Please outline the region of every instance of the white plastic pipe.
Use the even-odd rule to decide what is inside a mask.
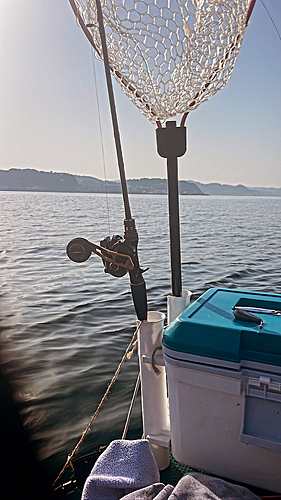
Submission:
[[[169,456],[170,428],[167,394],[166,374],[162,352],[162,340],[165,314],[159,312],[148,312],[148,319],[142,323],[138,333],[138,340],[139,358],[141,381],[141,396],[143,427],[144,437],[150,441],[151,448],[160,471],[168,467],[170,460]]]
[[[170,294],[167,298],[167,319],[169,325],[179,314],[180,314],[188,307],[192,293],[192,292],[187,290],[183,290],[182,292],[182,296],[180,297],[170,296]]]

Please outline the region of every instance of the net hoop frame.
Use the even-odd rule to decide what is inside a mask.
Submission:
[[[170,118],[182,114],[181,126],[183,126],[188,113],[196,108],[225,86],[231,75],[242,43],[245,29],[248,24],[256,0],[141,0],[137,2],[130,0],[115,0],[115,8],[110,0],[103,0],[103,13],[106,35],[110,70],[128,97],[150,121],[160,126]],[[185,50],[183,50],[184,44],[177,42],[181,49],[180,59],[178,49],[177,56],[180,65],[162,63],[163,75],[159,71],[159,67],[151,61],[153,54],[157,54],[157,47],[148,47],[144,57],[129,59],[128,54],[135,55],[142,42],[132,42],[133,34],[124,32],[124,23],[138,14],[134,6],[144,9],[158,8],[159,3],[163,4],[162,14],[165,10],[166,19],[156,16],[149,29],[156,31],[157,21],[169,25],[171,16],[177,17],[178,23],[182,19],[182,26],[178,25],[176,30],[170,32],[169,37],[164,40],[170,47],[166,52],[166,59],[170,58],[172,50],[176,53],[177,43],[172,48],[170,41],[175,40],[177,30],[185,41]],[[79,25],[94,48],[96,57],[103,60],[95,4],[95,0],[69,0]],[[165,46],[159,40],[161,30],[154,35],[151,30],[148,35],[142,28],[138,33],[148,46],[157,43],[159,48]],[[177,12],[172,11],[171,4],[182,7],[181,1],[185,2],[184,7],[189,9],[187,19],[180,18]],[[220,28],[220,40],[214,37]],[[137,21],[134,26],[139,27],[141,21]],[[111,12],[107,6],[112,5]],[[168,81],[163,84],[163,78]],[[123,5],[128,6],[125,11]]]

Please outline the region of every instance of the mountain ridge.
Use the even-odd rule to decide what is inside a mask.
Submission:
[[[120,181],[104,181],[95,177],[82,175],[76,175],[67,173],[47,172],[34,169],[25,169],[13,168],[8,170],[0,170],[0,191],[15,191],[58,192],[103,193],[121,193],[121,188]],[[182,195],[200,195],[251,196],[281,196],[281,188],[249,187],[239,184],[235,186],[226,184],[214,183],[203,183],[191,180],[179,180],[179,193]],[[141,178],[139,179],[128,179],[127,183],[129,194],[167,194],[167,179],[157,178]]]

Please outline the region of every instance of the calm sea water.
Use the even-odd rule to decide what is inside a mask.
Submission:
[[[104,236],[123,233],[123,209],[121,195],[109,195],[109,214],[105,195],[88,194],[0,192],[1,226],[0,268],[2,337],[1,342],[3,367],[13,382],[16,398],[27,426],[36,443],[39,456],[57,474],[88,423],[118,364],[135,328],[135,318],[127,276],[118,279],[105,274],[99,257],[93,256],[84,264],[75,264],[68,259],[65,252],[66,245],[73,237],[82,236],[97,244]],[[182,271],[184,288],[192,290],[196,298],[210,287],[217,286],[281,293],[280,269],[281,239],[281,198],[253,197],[205,197],[181,196],[181,219]],[[150,269],[145,275],[148,293],[149,309],[166,312],[166,297],[170,292],[170,277],[167,196],[132,195],[130,199],[140,238],[139,253],[141,265]],[[121,374],[97,420],[81,449],[81,453],[87,453],[101,445],[121,436],[137,372],[137,359],[135,355],[131,360],[126,362]],[[140,437],[141,427],[138,404],[131,423],[131,437]]]

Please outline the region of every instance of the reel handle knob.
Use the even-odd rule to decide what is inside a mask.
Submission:
[[[66,252],[69,258],[73,261],[79,263],[85,262],[91,255],[92,251],[92,247],[91,243],[87,240],[83,238],[75,238],[68,243],[66,250]]]

